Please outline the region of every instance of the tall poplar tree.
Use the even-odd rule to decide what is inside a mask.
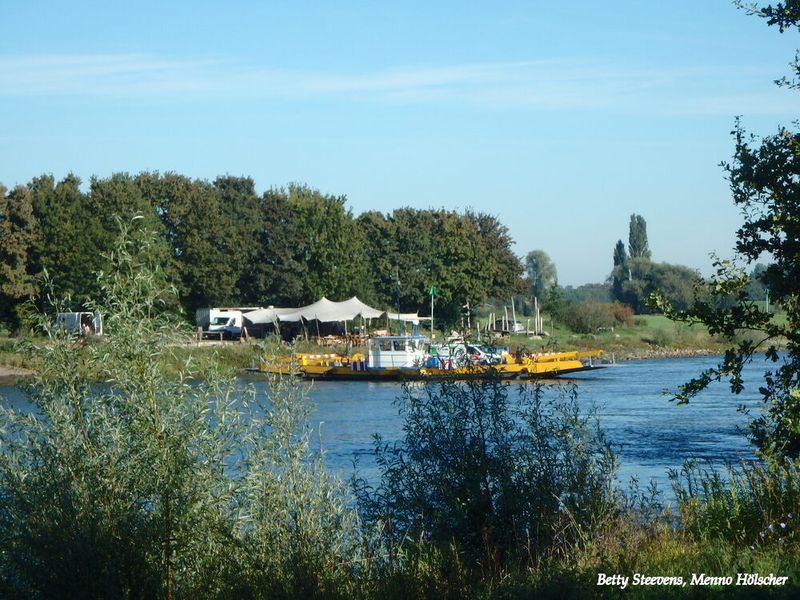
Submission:
[[[615,246],[613,256],[613,267],[611,275],[612,289],[612,297],[616,300],[621,302],[624,301],[623,294],[623,285],[627,278],[627,273],[626,269],[628,260],[625,245],[622,240],[618,240]]]
[[[646,227],[646,220],[640,215],[632,214],[630,218],[629,233],[629,244],[628,249],[630,258],[643,258],[648,259],[652,256],[649,248]]]

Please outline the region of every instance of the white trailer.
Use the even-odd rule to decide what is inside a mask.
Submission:
[[[56,323],[56,329],[69,334],[103,336],[103,322],[102,315],[98,312],[64,312],[57,314]]]

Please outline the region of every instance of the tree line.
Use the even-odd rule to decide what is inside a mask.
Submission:
[[[47,295],[66,300],[65,309],[80,310],[100,295],[97,274],[106,271],[120,225],[136,216],[138,236],[153,231],[159,243],[148,247],[162,266],[162,283],[178,290],[170,310],[183,310],[190,319],[196,308],[214,306],[300,306],[326,296],[337,301],[355,295],[378,307],[428,314],[432,293],[438,323],[456,325],[468,309],[494,299],[516,298],[523,315],[529,313],[534,296],[549,314],[568,326],[578,322],[567,317],[588,303],[607,316],[576,328],[576,332],[611,325],[620,312],[611,303],[627,304],[637,314],[654,310],[647,298],[658,289],[673,308],[684,310],[695,301],[700,280],[697,272],[687,267],[652,261],[644,217],[631,214],[628,247],[619,239],[614,249],[612,270],[607,282],[573,289],[558,286],[556,266],[542,249],[529,252],[522,261],[514,252],[509,230],[492,215],[471,210],[398,208],[389,213],[370,211],[354,216],[344,196],[328,195],[300,183],[257,193],[251,177],[221,176],[211,181],[170,173],[143,172],[135,176],[120,172],[107,178],[92,177],[85,189],[73,174],[58,181],[46,174],[8,191],[0,184],[0,321],[13,330],[21,326],[29,297]],[[754,297],[764,294],[754,271],[751,287]]]
[[[10,190],[0,186],[0,320],[18,328],[27,298],[46,291],[59,298],[67,298],[75,311],[100,294],[97,274],[106,270],[121,221],[128,222],[136,215],[138,231],[155,232],[159,242],[150,249],[163,267],[163,284],[176,287],[178,302],[173,308],[192,314],[196,308],[209,306],[304,305],[326,296],[338,300],[355,295],[377,306],[411,312],[423,309],[433,287],[437,318],[444,322],[457,322],[465,303],[478,304],[493,296],[504,297],[521,291],[523,265],[511,248],[514,243],[506,227],[490,214],[471,211],[401,208],[387,214],[373,210],[354,217],[345,196],[328,195],[298,183],[258,194],[250,177],[221,176],[211,181],[191,178],[175,173],[143,172],[135,176],[119,172],[107,178],[92,177],[85,191],[79,178],[71,174],[59,181],[45,174]]]

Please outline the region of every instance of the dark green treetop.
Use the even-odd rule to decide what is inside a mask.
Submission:
[[[627,254],[625,246],[622,240],[618,240],[614,248],[613,261],[614,266],[619,266],[624,265],[627,261]]]

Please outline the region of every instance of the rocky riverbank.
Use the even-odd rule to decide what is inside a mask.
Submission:
[[[615,353],[617,360],[639,360],[677,358],[720,355],[720,350],[704,349],[688,349],[661,347],[648,348]]]

